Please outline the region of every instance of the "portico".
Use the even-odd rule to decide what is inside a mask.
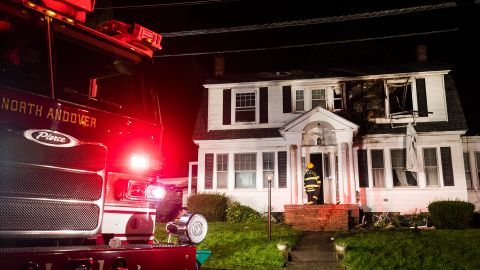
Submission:
[[[293,120],[280,128],[280,133],[284,138],[289,146],[290,157],[292,204],[303,204],[306,198],[303,186],[303,177],[305,164],[312,162],[315,166],[316,172],[322,178],[321,198],[321,202],[328,204],[356,204],[356,186],[354,174],[353,141],[353,137],[358,133],[358,126],[355,124],[339,116],[320,107],[316,107]]]

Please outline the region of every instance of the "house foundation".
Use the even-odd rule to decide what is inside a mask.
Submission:
[[[307,231],[328,231],[349,230],[349,225],[353,226],[359,223],[359,206],[356,204],[324,204],[320,205],[284,205],[285,213],[285,223],[291,225],[297,229]]]

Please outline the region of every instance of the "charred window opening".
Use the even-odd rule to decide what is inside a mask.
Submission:
[[[411,83],[406,78],[402,80],[387,81],[386,84],[388,95],[389,113],[392,114],[396,113],[409,112],[413,110],[412,92]]]
[[[365,81],[351,81],[346,83],[346,86],[348,98],[348,107],[354,119],[351,119],[358,123],[373,118],[381,118],[385,117],[385,98],[384,84],[383,80],[367,80]]]

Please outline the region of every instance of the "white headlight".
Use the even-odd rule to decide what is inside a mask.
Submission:
[[[146,195],[147,199],[152,200],[163,200],[166,194],[165,188],[161,185],[155,184],[151,184],[153,185],[149,185],[146,189]]]
[[[208,224],[206,220],[202,215],[198,214],[185,214],[177,221],[167,223],[166,230],[171,234],[178,236],[181,243],[188,244],[198,244],[202,242],[205,238],[208,230]]]

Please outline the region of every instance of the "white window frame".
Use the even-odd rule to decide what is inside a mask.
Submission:
[[[416,92],[416,78],[414,77],[410,77],[406,78],[384,79],[385,101],[385,117],[388,118],[393,114],[390,111],[390,92],[389,83],[390,85],[394,84],[398,84],[407,82],[410,86],[411,91],[411,95],[410,97],[412,101],[412,111],[416,111],[418,107],[417,103]]]
[[[328,110],[329,108],[328,103],[329,105],[329,97],[328,93],[330,88],[328,87],[312,87],[310,91],[310,104],[312,109],[315,108],[313,104],[314,101],[320,101],[324,100],[325,102],[325,107],[324,109]],[[314,99],[314,91],[320,91],[323,90],[324,92],[324,99]]]
[[[426,187],[440,187],[441,185],[440,169],[439,162],[439,158],[438,156],[439,152],[437,148],[438,147],[423,147],[422,150],[423,163],[424,167],[425,183]],[[429,185],[427,177],[427,168],[436,168],[437,174],[437,184],[433,185]],[[436,164],[435,166],[429,165],[427,165],[425,151],[427,150],[433,150],[435,151],[435,155],[434,156]]]
[[[233,154],[234,160],[233,159],[234,175],[234,188],[237,189],[243,190],[248,189],[256,189],[257,183],[257,159],[258,155],[257,152],[246,152],[244,153],[235,153]],[[247,169],[243,170],[241,169],[237,170],[237,166],[236,159],[237,155],[253,155],[254,167],[253,169]],[[254,182],[252,186],[246,187],[238,187],[237,184],[237,172],[243,172],[252,173]]]
[[[346,90],[345,89],[344,84],[340,84],[339,86],[335,86],[331,87],[332,91],[331,90],[332,96],[332,111],[339,111],[344,110],[346,106],[345,103],[345,94]],[[340,108],[336,108],[335,106],[335,102],[336,100],[340,100],[341,107]],[[335,93],[337,90],[340,91],[340,97],[335,97]]]
[[[274,151],[268,151],[266,152],[261,152],[262,156],[262,188],[268,188],[268,181],[267,181],[265,173],[267,172],[271,172],[273,173],[272,184],[271,188],[275,188],[277,187],[276,178],[276,166],[277,168],[276,159],[276,152]],[[264,166],[265,162],[265,154],[271,154],[272,156],[271,162],[273,168],[266,169]]]
[[[304,112],[305,110],[305,92],[307,92],[303,89],[294,89],[294,98],[293,102],[294,106],[293,111],[296,112]],[[302,102],[303,108],[298,108],[297,103],[301,101]],[[302,99],[299,99],[297,95],[297,92],[302,93]]]
[[[218,189],[228,189],[228,183],[229,173],[228,167],[229,169],[229,154],[227,153],[218,153],[216,154],[215,155],[215,188]],[[218,182],[219,184],[219,173],[225,173],[226,175],[226,186],[224,187],[219,187]],[[219,158],[220,156],[225,157],[224,163],[226,167],[225,170],[220,170],[219,165]]]
[[[378,149],[370,149],[370,159],[371,177],[372,181],[371,186],[373,188],[386,188],[387,183],[386,168],[386,162],[385,149],[380,148]],[[383,160],[382,159],[383,165],[383,167],[382,168],[378,168],[373,166],[374,162],[373,155],[373,151],[381,151]],[[379,170],[382,169],[383,171],[383,175],[384,185],[382,186],[376,186],[375,183],[375,179],[374,175],[375,170]]]
[[[232,92],[233,92],[232,97],[232,102],[233,106],[231,106],[231,122],[235,124],[236,125],[245,125],[258,124],[259,114],[259,98],[258,89],[247,88],[245,89],[233,89]],[[254,94],[255,102],[254,108],[255,112],[255,118],[253,121],[243,122],[238,122],[236,118],[237,106],[236,100],[237,94],[249,94],[247,93],[252,93]]]

